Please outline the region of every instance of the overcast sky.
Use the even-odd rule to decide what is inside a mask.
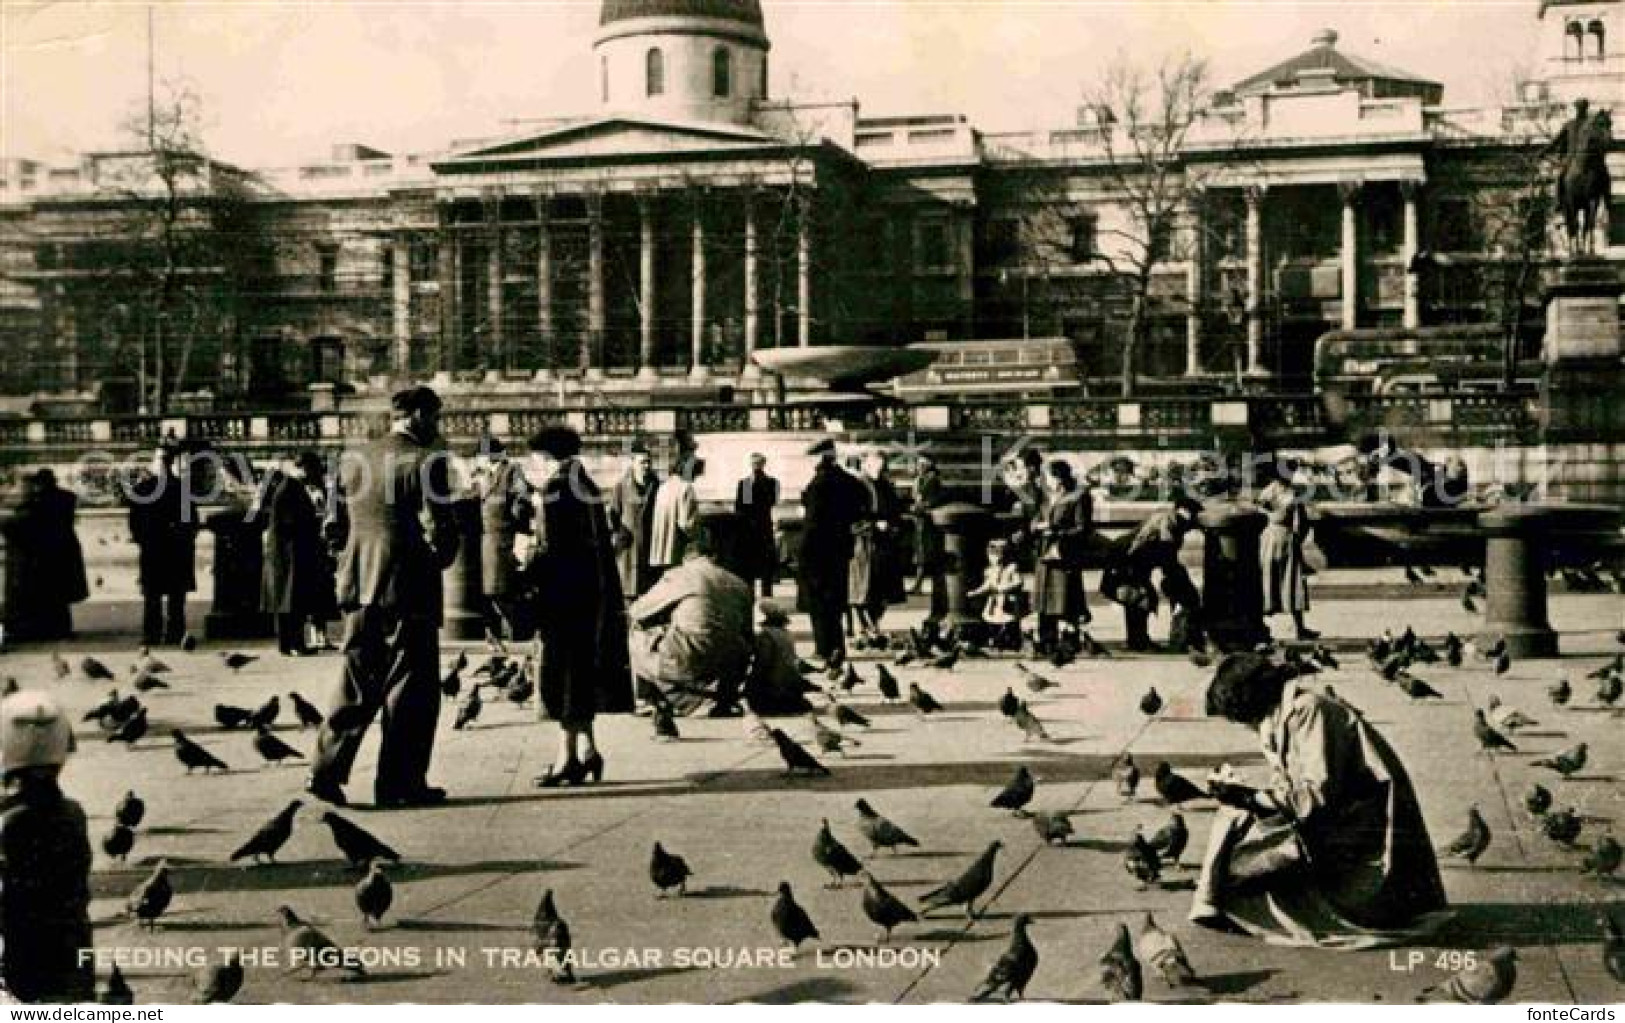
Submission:
[[[1125,50],[1152,60],[1162,52],[1188,48],[1210,59],[1221,84],[1236,80],[1307,47],[1315,30],[1329,26],[1340,32],[1340,48],[1444,82],[1447,104],[1480,103],[1534,54],[1537,0],[1270,2],[1013,2],[1009,0],[766,0],[767,28],[774,44],[771,88],[777,97],[858,99],[867,115],[958,111],[986,130],[1068,124],[1080,91],[1097,67]],[[184,80],[203,101],[207,143],[223,158],[251,166],[281,166],[321,157],[335,141],[360,141],[388,151],[437,150],[453,139],[499,133],[503,120],[590,111],[594,98],[590,43],[598,0],[508,0],[504,2],[167,2],[155,4],[158,78]],[[117,125],[145,96],[146,4],[104,1],[39,3],[0,0],[0,155],[54,159],[119,143]]]

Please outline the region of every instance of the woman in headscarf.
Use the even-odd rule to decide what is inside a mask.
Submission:
[[[1201,925],[1244,932],[1275,944],[1340,948],[1368,948],[1413,939],[1443,922],[1446,899],[1434,852],[1411,781],[1394,750],[1355,708],[1332,696],[1300,684],[1293,669],[1252,653],[1228,655],[1217,669],[1206,696],[1207,713],[1257,730],[1271,778],[1259,789],[1228,780],[1210,779],[1209,790],[1223,805],[1214,821],[1189,919]]]
[[[1289,459],[1274,458],[1264,468],[1270,477],[1257,496],[1257,504],[1269,517],[1260,539],[1260,555],[1263,583],[1263,615],[1288,613],[1292,616],[1298,641],[1318,639],[1319,634],[1307,627],[1304,616],[1310,605],[1303,546],[1309,531],[1308,504],[1295,484],[1296,464]]]
[[[1082,559],[1092,523],[1092,500],[1087,490],[1079,485],[1070,463],[1060,459],[1053,459],[1044,466],[1042,476],[1047,498],[1034,518],[1031,528],[1036,540],[1035,569],[1033,579],[1033,611],[1037,617],[1036,651],[1042,655],[1053,649],[1063,630],[1074,631],[1091,620],[1082,583]]]
[[[541,648],[539,697],[548,717],[559,725],[557,754],[549,771],[535,780],[536,786],[549,788],[601,780],[606,766],[595,741],[594,722],[598,713],[628,712],[633,704],[625,609],[602,494],[579,458],[582,438],[570,427],[550,425],[534,436],[528,446],[541,482],[534,498],[537,505],[530,572],[535,602],[534,619]]]

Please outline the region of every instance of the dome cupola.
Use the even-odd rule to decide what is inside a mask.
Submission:
[[[766,98],[769,44],[759,0],[603,0],[594,48],[598,66],[600,103],[606,112],[641,113],[680,120],[740,124],[749,123],[755,102]]]

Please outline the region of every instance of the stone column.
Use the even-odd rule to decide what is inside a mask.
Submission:
[[[1358,218],[1361,182],[1344,182],[1337,185],[1341,202],[1341,235],[1340,258],[1341,282],[1341,327],[1345,330],[1355,330],[1358,325],[1359,297],[1358,275],[1359,271],[1358,232]]]
[[[1267,523],[1267,515],[1250,506],[1225,502],[1206,508],[1199,518],[1204,540],[1203,573],[1203,624],[1211,640],[1223,651],[1249,650],[1270,638],[1264,622],[1262,573],[1260,558],[1260,536]]]
[[[1262,208],[1265,195],[1264,187],[1248,187],[1244,192],[1246,215],[1245,227],[1247,296],[1247,374],[1258,375],[1264,372],[1262,364],[1263,324],[1262,312],[1264,273],[1262,242]]]
[[[542,364],[537,371],[536,378],[544,380],[551,378],[554,337],[553,300],[553,268],[550,221],[550,200],[544,196],[536,199],[536,212],[538,223],[536,278],[537,284],[538,320],[537,327],[540,337],[540,356]]]
[[[450,204],[442,204],[439,213],[440,217],[438,255],[438,297],[441,329],[439,371],[453,372],[457,365],[457,266],[456,257],[457,235],[452,224]]]
[[[1186,376],[1197,376],[1201,369],[1200,358],[1203,324],[1205,261],[1206,248],[1202,219],[1202,199],[1194,196],[1187,201],[1187,216],[1190,227],[1190,236],[1186,283],[1188,309],[1186,319]]]
[[[1403,203],[1403,230],[1400,257],[1404,270],[1403,297],[1403,317],[1402,324],[1405,329],[1413,330],[1421,326],[1420,289],[1420,277],[1413,264],[1420,250],[1418,208],[1418,195],[1421,183],[1414,181],[1402,181],[1400,187]]]
[[[656,268],[656,247],[653,199],[649,196],[640,196],[638,200],[640,231],[640,296],[639,303],[640,325],[640,360],[638,378],[652,381],[657,377],[655,344]]]
[[[975,266],[974,243],[974,221],[972,212],[968,207],[956,211],[955,223],[958,237],[956,267],[958,292],[960,332],[962,337],[968,339],[975,335],[975,307],[974,274]]]
[[[484,598],[481,567],[481,520],[478,500],[470,498],[455,501],[451,506],[459,537],[458,549],[454,561],[442,571],[443,610],[441,628],[443,636],[448,639],[466,640],[481,637],[485,634]]]
[[[811,213],[804,205],[799,219],[797,243],[797,337],[799,347],[811,346],[812,324],[811,310],[812,294],[811,267]]]
[[[696,201],[692,219],[691,278],[691,355],[690,378],[701,379],[709,375],[704,353],[704,339],[707,321],[707,270],[703,211]]]
[[[759,344],[760,320],[756,213],[754,201],[747,199],[744,209],[744,262],[743,337],[744,351],[742,375],[744,380],[753,381],[759,378],[760,370],[751,357]]]
[[[931,511],[932,520],[942,533],[946,572],[937,578],[945,580],[947,614],[943,625],[979,631],[984,627],[975,598],[967,596],[982,580],[986,563],[985,550],[987,541],[997,523],[994,515],[982,506],[965,502],[953,502]]]
[[[503,231],[500,221],[500,208],[494,205],[489,210],[490,221],[488,225],[487,292],[488,319],[487,340],[489,348],[486,364],[488,368],[499,371],[506,368],[504,317],[504,278]]]
[[[594,193],[587,197],[589,234],[588,285],[588,328],[585,343],[580,353],[580,364],[587,379],[602,379],[603,373],[602,362],[606,329],[606,304],[604,270],[605,262],[604,215],[602,195]]]
[[[392,321],[394,376],[402,380],[410,376],[410,359],[412,328],[411,319],[411,238],[406,232],[399,232],[391,239],[392,283]]]

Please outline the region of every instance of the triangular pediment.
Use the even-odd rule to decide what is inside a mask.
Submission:
[[[448,164],[592,158],[669,153],[686,153],[751,148],[780,144],[782,140],[757,130],[735,126],[658,120],[623,116],[613,116],[577,122],[504,140],[480,143],[450,154],[437,163]]]

